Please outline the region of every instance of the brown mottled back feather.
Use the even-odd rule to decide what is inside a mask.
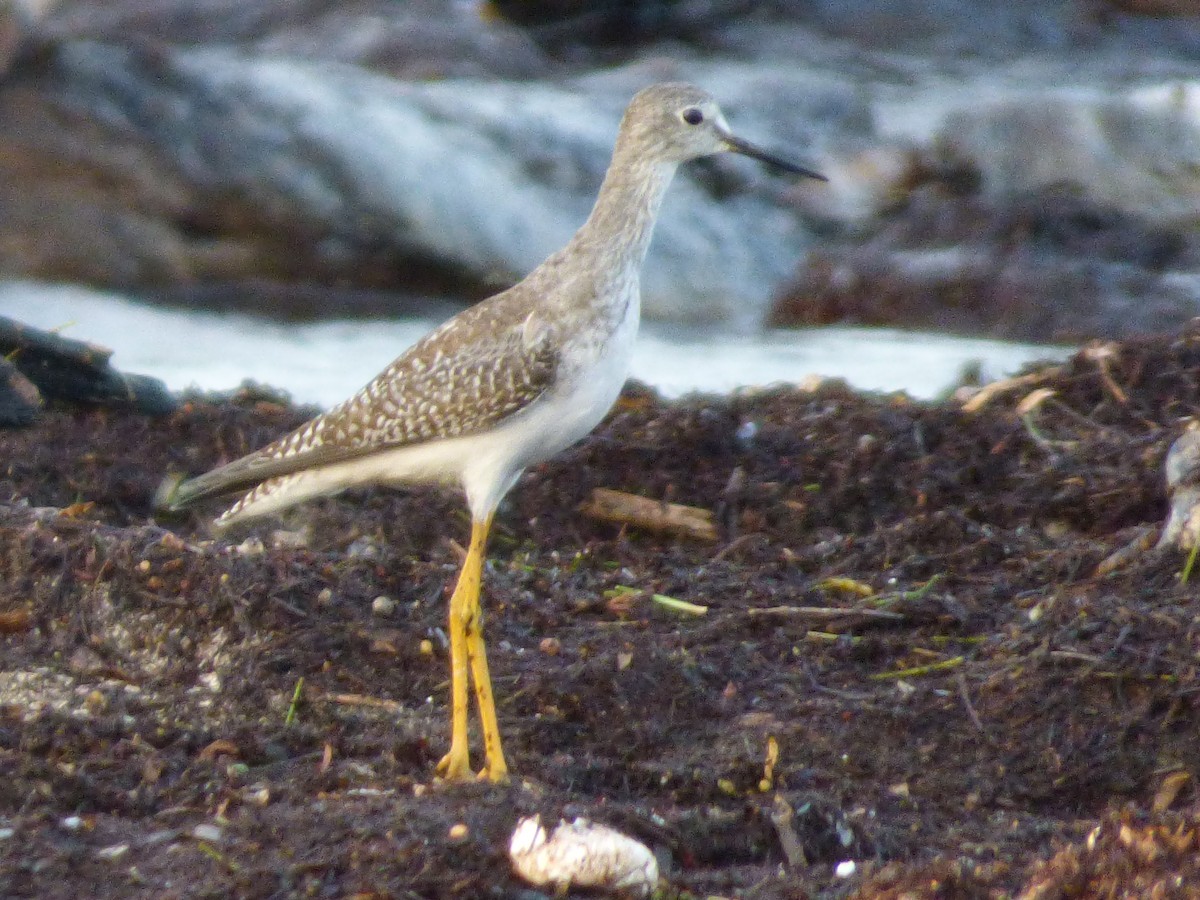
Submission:
[[[525,295],[507,291],[454,317],[410,348],[353,397],[287,435],[245,457],[179,485],[168,504],[175,510],[201,499],[248,488],[267,479],[357,458],[385,449],[472,434],[486,430],[533,402],[553,384],[558,365],[558,346],[535,310],[522,317]]]

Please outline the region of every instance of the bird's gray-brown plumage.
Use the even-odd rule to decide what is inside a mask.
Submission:
[[[623,321],[632,316],[636,330],[639,273],[666,188],[680,159],[695,155],[682,139],[696,128],[680,127],[680,109],[703,109],[725,147],[792,168],[727,133],[711,97],[690,85],[666,84],[646,89],[633,99],[623,118],[611,164],[590,217],[568,245],[541,264],[519,284],[459,314],[410,348],[356,395],[288,435],[232,463],[177,485],[166,503],[176,510],[208,497],[243,491],[248,493],[217,520],[224,525],[262,508],[270,512],[286,504],[284,495],[295,488],[299,475],[404,447],[485,433],[536,403],[563,380],[579,376],[604,358]],[[562,448],[550,441],[546,456]],[[300,501],[314,492],[295,491]],[[328,492],[347,486],[339,481]]]
[[[560,351],[549,328],[539,327],[533,295],[514,288],[454,317],[413,346],[352,397],[289,434],[240,459],[178,485],[168,504],[176,510],[205,498],[256,488],[221,518],[234,518],[241,508],[269,494],[283,476],[360,458],[383,449],[483,432],[540,397],[554,381]]]

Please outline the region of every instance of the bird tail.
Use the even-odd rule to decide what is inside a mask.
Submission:
[[[164,512],[177,512],[205,499],[212,497],[236,492],[242,485],[232,484],[226,479],[209,478],[212,473],[193,478],[187,478],[179,473],[172,473],[163,478],[154,495],[154,509]]]

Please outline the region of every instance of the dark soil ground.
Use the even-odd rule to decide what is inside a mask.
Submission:
[[[192,399],[165,420],[103,409],[49,408],[33,426],[0,435],[0,897],[541,897],[512,876],[506,846],[519,816],[590,817],[646,841],[663,864],[662,897],[1160,897],[1200,895],[1200,694],[1200,622],[1182,551],[1153,549],[1153,530],[1166,518],[1163,455],[1200,406],[1200,331],[1084,354],[996,395],[979,410],[854,392],[836,384],[665,404],[634,390],[589,440],[526,475],[499,514],[485,584],[489,649],[513,783],[443,785],[432,774],[448,740],[445,604],[468,528],[461,501],[451,491],[363,492],[306,506],[248,533],[212,541],[204,524],[221,506],[174,521],[152,517],[152,496],[167,471],[202,472],[298,425],[308,414],[264,394]],[[712,545],[591,521],[577,507],[601,486],[713,510],[721,538]],[[703,616],[663,607],[653,593],[708,607]],[[1139,539],[1149,548],[1118,566],[1100,563]],[[1055,393],[1024,416],[1017,404],[1042,387]],[[790,824],[771,818],[778,802],[794,810]]]

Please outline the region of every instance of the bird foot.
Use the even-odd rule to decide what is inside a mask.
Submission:
[[[447,781],[468,781],[475,777],[470,766],[468,753],[453,746],[450,751],[439,761],[436,767],[437,774]]]
[[[436,767],[436,773],[447,782],[476,780],[481,782],[488,781],[495,783],[506,783],[509,778],[506,764],[502,760],[498,763],[490,762],[477,773],[471,771],[468,754],[456,752],[453,747],[439,762]]]
[[[507,767],[505,763],[501,760],[498,764],[490,761],[477,775],[478,781],[490,781],[494,783],[506,783],[509,779]]]

